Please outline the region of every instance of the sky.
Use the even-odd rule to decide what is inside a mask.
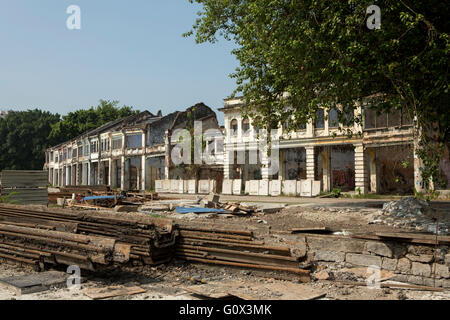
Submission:
[[[220,124],[224,117],[217,109],[223,107],[223,99],[230,95],[235,87],[235,81],[228,76],[239,65],[231,52],[235,44],[222,40],[217,43],[196,44],[194,37],[183,38],[182,34],[190,30],[201,7],[186,0],[47,0],[43,1],[29,0],[0,0],[0,110],[23,110],[37,108],[64,115],[71,111],[97,105],[100,99],[119,100],[121,105],[128,105],[140,110],[148,110],[155,113],[161,109],[166,114],[178,110],[183,110],[201,101],[216,111]],[[81,29],[68,30],[66,22],[71,15],[66,12],[69,5],[76,5],[80,7]]]

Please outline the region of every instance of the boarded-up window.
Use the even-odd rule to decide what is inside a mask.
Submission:
[[[126,138],[126,147],[129,148],[141,148],[142,146],[142,134],[135,134],[131,135],[127,135]]]

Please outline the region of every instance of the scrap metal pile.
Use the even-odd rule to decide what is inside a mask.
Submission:
[[[42,270],[46,264],[55,265],[59,264],[70,265],[77,265],[84,269],[97,270],[126,265],[135,261],[145,264],[157,264],[169,261],[172,256],[177,233],[172,228],[172,221],[167,219],[155,219],[143,216],[134,216],[93,212],[74,212],[50,210],[32,210],[17,206],[3,205],[0,208],[0,258],[31,264]]]
[[[180,235],[176,251],[176,257],[189,261],[239,267],[278,271],[284,271],[299,274],[300,280],[307,282],[309,281],[309,270],[304,270],[299,268],[299,259],[291,254],[291,250],[289,247],[277,246],[267,246],[261,241],[255,240],[252,232],[245,230],[236,230],[219,228],[203,227],[188,225],[177,225]]]
[[[0,205],[0,258],[31,264],[38,269],[45,269],[46,265],[75,265],[88,270],[105,270],[109,268],[133,265],[154,265],[168,262],[174,257],[188,261],[267,270],[292,272],[298,274],[302,281],[309,281],[309,271],[300,269],[298,259],[291,255],[290,247],[276,247],[264,245],[262,241],[255,240],[252,231],[195,226],[182,224],[174,224],[172,219],[155,218],[139,213],[128,213],[60,210],[45,208],[41,209],[10,205]]]

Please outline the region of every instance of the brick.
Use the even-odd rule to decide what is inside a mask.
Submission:
[[[382,259],[382,269],[384,269],[390,271],[395,271],[397,266],[398,260],[396,259],[392,259],[385,257],[383,258]]]
[[[431,274],[431,266],[428,264],[426,264],[415,262],[412,263],[411,273],[414,275],[418,276],[422,276],[429,277]]]
[[[396,271],[401,273],[406,274],[410,273],[411,269],[411,263],[409,259],[405,258],[402,258],[398,260]]]
[[[391,258],[393,257],[393,253],[390,247],[385,244],[385,243],[370,241],[366,243],[366,245],[365,250],[385,257]]]
[[[381,268],[382,262],[382,261],[381,257],[369,255],[359,254],[347,253],[346,256],[346,262],[356,265],[363,266],[371,266],[373,265]]]
[[[440,278],[450,278],[450,276],[449,267],[445,265],[439,264],[433,264],[433,270],[435,270],[435,275]]]
[[[308,236],[307,240],[309,248],[313,250],[321,250],[326,249],[326,251],[336,251],[352,253],[363,253],[365,245],[365,241],[361,240],[353,239],[348,239],[340,238],[338,239],[330,237],[314,237]]]
[[[419,255],[407,254],[406,257],[410,260],[415,262],[428,263],[432,262],[433,260],[433,255],[424,255],[426,254]]]
[[[320,251],[315,251],[314,256],[314,261],[323,261],[340,262],[344,262],[345,260],[345,253],[343,252],[326,251],[318,250]]]

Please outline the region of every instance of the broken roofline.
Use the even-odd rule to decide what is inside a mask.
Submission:
[[[87,131],[80,135],[72,139],[66,141],[46,149],[49,151],[56,149],[61,149],[64,145],[73,143],[78,140],[94,137],[109,130],[114,132],[118,132],[117,127],[125,123],[130,123],[130,125],[120,127],[121,130],[145,130],[151,125],[155,125],[159,122],[175,116],[175,118],[169,127],[170,130],[176,127],[178,119],[184,114],[188,114],[188,112],[195,112],[195,108],[206,108],[209,114],[203,117],[196,119],[202,121],[216,116],[215,112],[208,106],[202,102],[201,102],[187,108],[185,111],[175,111],[163,117],[160,110],[156,116],[149,111],[146,110],[138,114],[129,116],[111,121],[97,128]],[[143,121],[142,125],[132,125],[131,122],[140,118],[144,118]],[[145,115],[149,116],[144,119]]]

